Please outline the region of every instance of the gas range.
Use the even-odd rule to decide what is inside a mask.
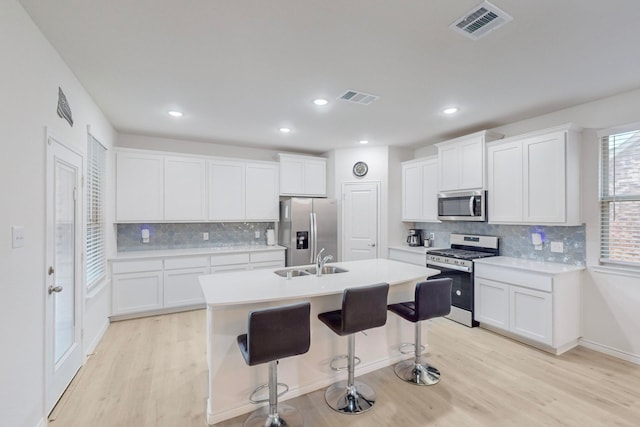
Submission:
[[[498,255],[499,251],[499,242],[498,237],[473,235],[451,234],[450,239],[451,248],[445,249],[428,249],[426,255],[426,263],[427,267],[438,269],[442,272],[432,278],[452,278],[452,302],[451,313],[446,317],[457,322],[470,327],[479,325],[474,318],[474,293],[473,260]]]
[[[472,272],[473,270],[473,260],[476,259],[498,255],[498,238],[493,236],[483,236],[471,235],[451,234],[450,241],[452,248],[427,250],[427,263],[434,265],[442,264],[442,267],[458,269],[458,270]]]

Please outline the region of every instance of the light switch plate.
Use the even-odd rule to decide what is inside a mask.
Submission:
[[[261,234],[260,231],[255,231],[255,238],[258,239],[259,239]]]
[[[551,242],[550,247],[551,252],[558,253],[563,253],[564,251],[563,246],[563,242]]]
[[[12,248],[19,248],[24,247],[24,239],[25,241],[24,232],[24,226],[12,226]]]

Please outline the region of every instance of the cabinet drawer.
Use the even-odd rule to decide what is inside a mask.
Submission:
[[[270,251],[268,252],[256,252],[250,253],[250,261],[251,263],[271,261],[280,261],[284,260],[284,251]]]
[[[154,271],[158,271],[163,269],[163,264],[161,259],[156,259],[152,260],[118,261],[112,263],[112,274],[129,273],[139,272]]]
[[[207,267],[209,266],[209,260],[207,256],[203,256],[199,257],[175,258],[165,259],[164,264],[164,268],[169,270],[176,269],[190,268]]]
[[[248,263],[250,262],[249,253],[235,253],[233,254],[223,254],[215,255],[211,256],[211,266],[218,266],[239,264]]]
[[[488,279],[511,284],[545,292],[552,292],[553,288],[553,277],[551,276],[528,271],[514,269],[482,264],[474,264],[475,276]]]

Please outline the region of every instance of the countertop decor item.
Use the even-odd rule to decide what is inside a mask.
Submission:
[[[358,177],[362,177],[366,175],[368,171],[368,166],[365,162],[361,161],[359,161],[354,164],[353,169],[353,174]]]

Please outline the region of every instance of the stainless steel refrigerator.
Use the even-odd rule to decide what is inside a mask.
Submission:
[[[320,250],[324,248],[323,256],[332,255],[333,261],[337,261],[337,201],[333,199],[307,198],[291,198],[280,202],[279,244],[286,246],[286,266],[293,266],[311,264],[315,263],[316,257]]]

